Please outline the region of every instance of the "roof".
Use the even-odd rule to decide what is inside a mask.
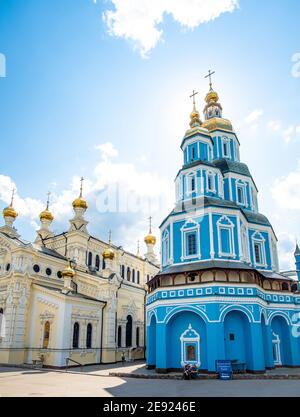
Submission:
[[[161,225],[167,220],[170,216],[178,214],[187,213],[190,211],[195,211],[195,208],[198,209],[209,207],[211,206],[223,208],[233,209],[241,211],[246,218],[249,222],[272,227],[267,217],[259,213],[256,213],[242,208],[238,205],[232,201],[214,197],[209,197],[205,196],[201,197],[195,198],[195,204],[188,203],[182,202],[178,203],[171,213],[165,218]]]
[[[33,245],[33,248],[37,250],[41,253],[45,255],[54,257],[58,259],[64,260],[66,261],[67,259],[68,258],[60,254],[56,251],[43,246],[42,247],[35,245]]]
[[[248,167],[245,163],[234,161],[227,159],[221,159],[213,161],[213,164],[223,172],[221,173],[233,172],[250,177],[252,178]]]
[[[176,274],[186,272],[191,272],[215,268],[222,269],[235,269],[254,270],[248,264],[241,262],[225,261],[221,261],[216,260],[212,261],[205,261],[186,264],[171,266],[162,272],[158,275],[165,275]]]
[[[83,294],[70,292],[70,293],[67,294],[63,294],[64,295],[68,297],[72,297],[80,299],[84,299],[101,303],[106,303],[106,301],[104,301],[91,297],[87,296]],[[36,286],[44,288],[56,293],[61,294],[61,289],[54,287],[38,284],[35,283]]]

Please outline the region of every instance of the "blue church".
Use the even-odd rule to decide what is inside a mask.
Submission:
[[[300,272],[300,250],[297,245],[295,254],[298,280],[280,274],[277,249],[277,239],[272,226],[266,216],[259,212],[256,184],[247,165],[240,161],[240,143],[230,121],[222,117],[223,110],[217,93],[213,89],[210,79],[210,89],[205,99],[204,118],[203,123],[196,108],[194,92],[190,126],[182,141],[183,165],[175,178],[176,202],[174,209],[161,223],[161,272],[150,281],[146,304],[147,330],[147,367],[161,373],[181,369],[186,363],[195,364],[203,372],[216,372],[215,360],[230,360],[237,366],[251,372],[261,372],[279,366],[300,367],[300,294],[299,290]]]

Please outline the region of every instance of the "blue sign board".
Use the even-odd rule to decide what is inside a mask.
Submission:
[[[218,373],[219,377],[219,379],[226,380],[231,380],[233,371],[232,370],[232,364],[230,360],[216,360],[216,372]]]

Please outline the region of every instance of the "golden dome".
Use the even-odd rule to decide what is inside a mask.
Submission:
[[[73,208],[78,208],[85,209],[85,211],[88,207],[88,203],[87,205],[86,199],[85,201],[82,197],[78,197],[80,198],[75,199],[72,204],[73,206]]]
[[[218,93],[213,90],[210,90],[208,94],[206,96],[205,101],[208,103],[212,102],[210,101],[218,102],[219,98]]]
[[[9,217],[11,217],[15,219],[17,218],[18,214],[12,206],[8,206],[10,207],[6,207],[3,211],[3,216],[4,218]]]
[[[74,278],[75,274],[75,270],[73,269],[71,265],[71,261],[69,261],[69,263],[67,267],[62,271],[62,277],[65,278],[65,277],[70,278]]]
[[[230,121],[226,119],[217,117],[215,117],[204,121],[203,123],[203,127],[207,129],[209,132],[220,129],[220,130],[233,131],[233,127]]]
[[[156,243],[156,237],[151,233],[149,233],[145,238],[144,240],[146,244],[148,244],[155,245]]]
[[[106,249],[105,249],[102,254],[104,259],[108,259],[113,260],[115,256],[115,254],[111,247],[110,247]]]
[[[44,220],[52,222],[54,219],[54,217],[51,212],[47,209],[43,211],[40,215],[40,220],[42,221]]]

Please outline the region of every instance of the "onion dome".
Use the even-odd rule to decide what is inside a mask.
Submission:
[[[6,218],[10,217],[16,219],[18,215],[18,214],[14,208],[13,206],[14,200],[15,190],[13,190],[12,195],[11,201],[10,205],[3,210],[3,217]]]
[[[207,95],[206,96],[205,100],[208,104],[212,102],[218,102],[219,100],[219,98],[218,93],[211,89]]]
[[[50,211],[49,209],[50,199],[50,193],[48,193],[48,197],[46,209],[42,212],[41,211],[40,217],[39,215],[41,221],[47,221],[52,222],[54,220],[54,216],[53,215]]]
[[[105,260],[113,260],[115,256],[115,254],[111,246],[111,231],[109,231],[109,247],[107,248],[103,251],[102,255]]]
[[[80,193],[79,197],[74,200],[72,204],[74,209],[82,209],[86,210],[88,207],[88,205],[85,199],[83,199],[83,183],[84,179],[82,178],[81,177],[81,182]]]
[[[62,277],[65,278],[65,277],[68,278],[74,278],[75,274],[75,270],[72,268],[71,264],[71,260],[68,261],[68,265],[62,272]]]
[[[148,235],[144,238],[144,240],[147,246],[148,245],[155,245],[156,243],[156,238],[152,233],[152,217],[150,217],[149,220],[150,224],[149,231]]]
[[[155,245],[156,243],[156,238],[153,234],[149,233],[145,238],[144,240],[146,244],[148,244]]]
[[[193,94],[189,97],[192,98],[193,98],[193,110],[190,116],[191,120],[190,123],[190,127],[193,128],[199,126],[201,126],[202,123],[200,117],[200,113],[197,111],[196,106],[195,96],[199,93],[194,91],[196,90],[193,90]]]

